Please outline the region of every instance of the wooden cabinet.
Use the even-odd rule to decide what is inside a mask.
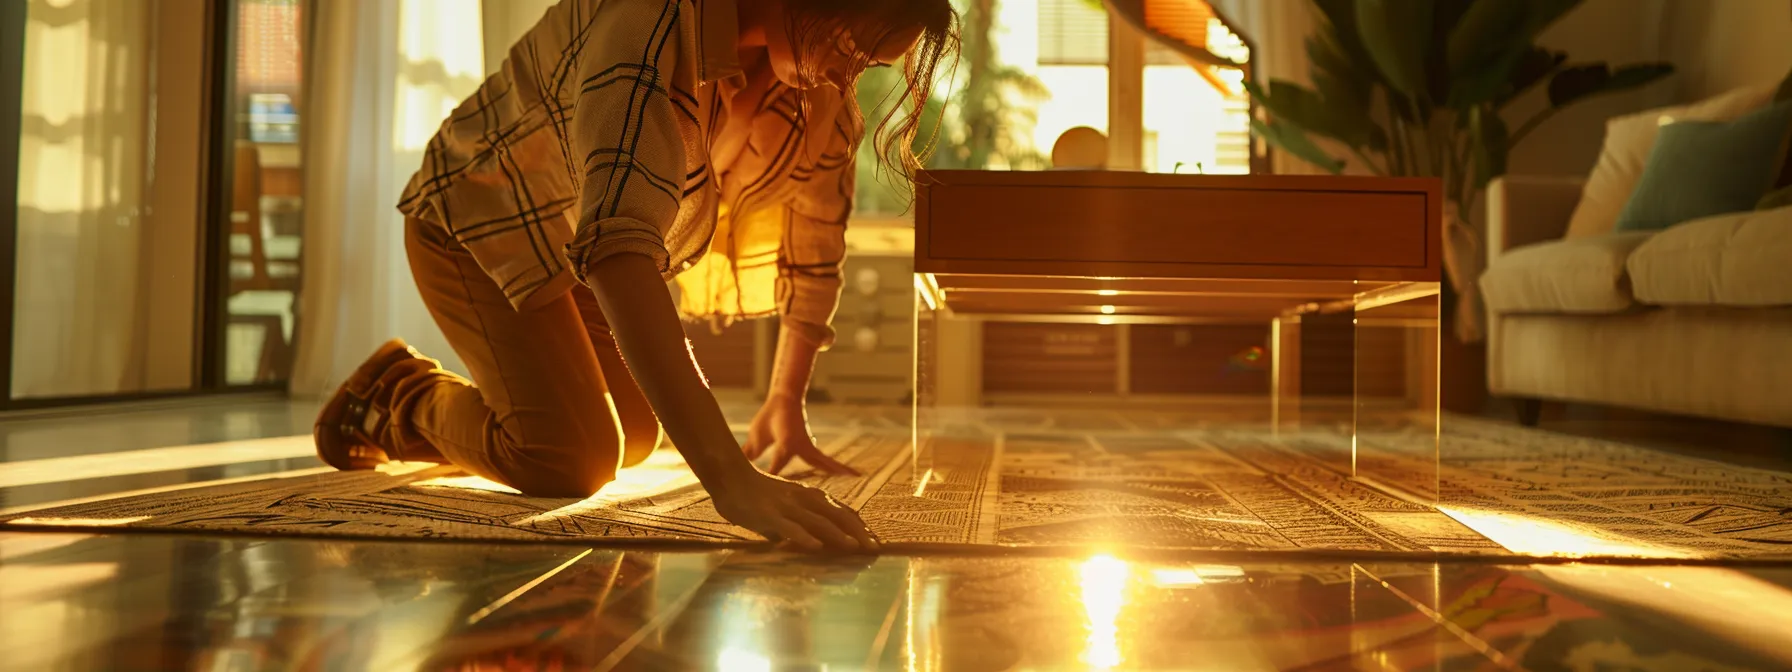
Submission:
[[[913,373],[914,303],[912,261],[905,257],[878,255],[850,255],[843,266],[844,288],[833,323],[837,336],[835,345],[819,358],[813,387],[830,400],[857,403],[900,403],[908,397],[912,384]]]

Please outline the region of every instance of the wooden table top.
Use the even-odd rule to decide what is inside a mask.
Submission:
[[[1226,176],[1094,171],[926,171],[917,186],[915,269],[954,311],[991,314],[1067,314],[1256,320],[1398,284],[1441,281],[1441,185],[1436,179],[1311,176]]]

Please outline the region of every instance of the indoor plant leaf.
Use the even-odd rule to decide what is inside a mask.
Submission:
[[[1628,90],[1640,87],[1671,74],[1675,68],[1669,63],[1648,63],[1627,65],[1613,72],[1605,62],[1567,67],[1555,73],[1548,85],[1548,96],[1551,107],[1560,108],[1591,96]]]
[[[1354,29],[1355,15],[1355,0],[1313,0],[1313,4],[1332,25],[1340,29]]]
[[[1374,152],[1385,152],[1388,146],[1388,132],[1374,121],[1371,115],[1371,99],[1376,86],[1382,79],[1363,47],[1355,29],[1354,0],[1313,0],[1323,13],[1319,28],[1309,35],[1305,43],[1309,64],[1309,76],[1323,104],[1340,114],[1348,115],[1351,126],[1367,129],[1366,148]]]
[[[1478,63],[1465,70],[1456,71],[1449,91],[1448,106],[1454,109],[1461,110],[1496,100],[1509,89],[1515,73],[1532,49],[1526,44],[1519,44],[1508,52],[1498,55],[1494,60]]]
[[[1522,36],[1527,40],[1534,39],[1550,26],[1574,9],[1583,4],[1584,0],[1523,0],[1527,10]]]
[[[1493,178],[1505,174],[1509,148],[1509,129],[1497,111],[1486,105],[1469,108],[1468,114],[1473,173],[1469,194],[1479,193]]]
[[[1370,94],[1377,80],[1371,65],[1364,60],[1354,60],[1339,43],[1337,37],[1324,30],[1307,37],[1306,50],[1309,61],[1309,74],[1316,88],[1328,103],[1366,109],[1370,98]],[[1365,71],[1363,65],[1369,65],[1371,71]]]
[[[1368,101],[1371,88],[1382,82],[1380,72],[1363,44],[1356,20],[1356,0],[1313,0],[1313,4],[1320,9],[1319,24],[1310,36],[1307,44],[1309,57],[1315,55],[1315,41],[1323,42],[1328,58],[1321,60],[1315,57],[1314,64],[1325,64],[1335,73],[1350,80],[1363,82],[1362,101]]]
[[[1496,99],[1496,105],[1502,106],[1521,95],[1556,71],[1567,58],[1567,53],[1534,47],[1521,58],[1512,72],[1507,87]]]
[[[1552,52],[1534,47],[1533,41],[1546,28],[1582,2],[1582,0],[1482,0],[1475,3],[1450,31],[1446,48],[1449,70],[1458,81],[1451,88],[1452,106],[1458,109],[1489,100],[1506,100],[1534,83],[1561,62]],[[1472,85],[1462,83],[1463,78],[1475,80]]]
[[[1475,0],[1433,0],[1432,23],[1429,33],[1425,62],[1428,97],[1434,101],[1447,100],[1451,88],[1453,73],[1448,64],[1447,54],[1448,38],[1452,30],[1475,4]]]
[[[1326,108],[1336,114],[1346,115],[1353,126],[1362,128],[1368,133],[1359,146],[1377,152],[1385,151],[1388,144],[1387,132],[1373,121],[1370,112],[1368,98],[1371,88],[1356,84],[1316,69],[1310,73],[1314,88]]]
[[[1253,118],[1250,123],[1254,132],[1263,137],[1270,143],[1302,160],[1333,174],[1337,174],[1342,171],[1344,164],[1342,160],[1329,155],[1316,145],[1303,131],[1286,121],[1281,121],[1272,125]]]
[[[1356,0],[1355,15],[1358,31],[1365,49],[1386,82],[1394,89],[1421,107],[1427,102],[1425,68],[1426,54],[1432,27],[1432,5],[1430,0]]]
[[[1496,59],[1511,51],[1514,43],[1522,40],[1517,34],[1525,23],[1528,7],[1526,2],[1510,0],[1484,0],[1474,3],[1449,32],[1446,49],[1447,62],[1450,72],[1459,74]]]
[[[1313,5],[1319,9],[1323,21],[1330,29],[1342,51],[1353,60],[1365,63],[1369,62],[1367,51],[1363,49],[1356,21],[1356,8],[1357,0],[1313,0]]]
[[[1500,58],[1518,46],[1530,44],[1546,29],[1581,4],[1585,0],[1478,0],[1452,29],[1448,38],[1448,62],[1453,72]]]
[[[1268,110],[1276,120],[1290,122],[1306,132],[1336,140],[1352,148],[1361,148],[1370,144],[1373,125],[1364,109],[1351,107],[1324,99],[1316,92],[1284,80],[1271,80],[1267,90],[1252,82],[1243,83],[1249,94]]]

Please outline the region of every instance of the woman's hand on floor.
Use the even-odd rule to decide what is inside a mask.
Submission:
[[[819,449],[810,433],[803,400],[774,395],[766,401],[753,420],[747,441],[741,447],[748,460],[757,460],[769,451],[772,460],[767,472],[779,475],[793,458],[799,458],[821,472],[836,475],[859,476],[859,471],[825,454]]]
[[[881,545],[856,512],[818,489],[755,471],[739,481],[711,489],[712,499],[719,513],[729,521],[776,541],[801,550],[878,551]]]

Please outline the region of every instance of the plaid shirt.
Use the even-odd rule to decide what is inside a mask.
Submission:
[[[453,112],[430,143],[398,206],[404,214],[441,225],[466,249],[520,311],[539,305],[583,281],[590,264],[614,254],[635,253],[652,257],[666,279],[678,278],[681,312],[689,319],[782,315],[792,325],[831,343],[830,321],[838,302],[845,229],[854,187],[853,150],[863,131],[849,97],[830,87],[800,92],[781,84],[763,62],[743,69],[738,60],[738,20],[734,0],[562,0],[512,48],[500,69]]]

